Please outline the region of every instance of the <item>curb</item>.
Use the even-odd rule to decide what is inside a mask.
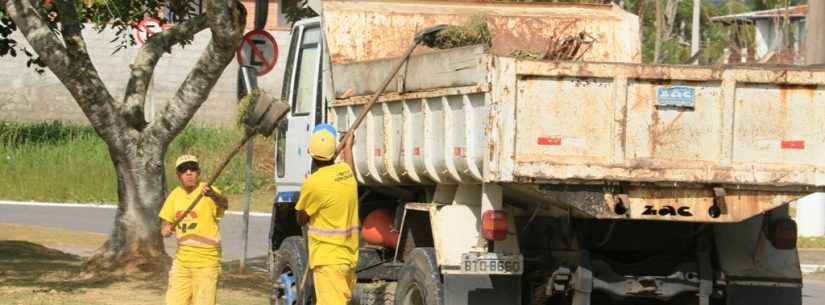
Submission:
[[[802,264],[801,263],[800,268],[803,274],[815,273],[818,272],[825,272],[825,265],[807,264]]]
[[[49,207],[60,207],[83,208],[96,208],[111,209],[115,209],[118,207],[113,203],[64,203],[42,202],[32,202],[10,201],[0,200],[0,205],[11,205],[26,206]],[[255,212],[250,212],[249,215],[253,217],[271,217],[271,213]],[[243,215],[243,212],[237,211],[228,211],[224,214],[237,215]]]

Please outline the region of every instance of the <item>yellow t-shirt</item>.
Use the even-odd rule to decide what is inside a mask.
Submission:
[[[177,241],[176,261],[187,267],[197,268],[206,267],[212,267],[220,265],[221,254],[219,220],[223,217],[224,211],[218,208],[212,199],[204,196],[191,212],[183,219],[175,229]],[[202,191],[206,184],[201,182],[198,187],[189,194],[181,187],[177,187],[169,194],[160,211],[159,217],[165,221],[171,223],[181,215]],[[221,193],[215,186],[211,188],[217,193]]]
[[[338,163],[319,169],[305,180],[300,193],[300,198],[296,206],[296,210],[304,210],[310,217],[308,225],[309,245],[309,261],[310,267],[325,265],[345,264],[355,268],[358,257],[360,225],[359,221],[357,184],[352,171],[347,163]]]

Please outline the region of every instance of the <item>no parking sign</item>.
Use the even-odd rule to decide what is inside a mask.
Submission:
[[[279,52],[277,44],[273,36],[264,30],[257,29],[247,33],[243,38],[241,45],[237,51],[237,60],[240,65],[246,65],[254,67],[258,76],[265,75],[273,69],[277,61]]]

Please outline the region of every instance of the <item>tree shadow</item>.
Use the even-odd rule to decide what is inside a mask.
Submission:
[[[69,292],[82,288],[95,288],[106,287],[119,280],[118,278],[80,278],[82,258],[78,256],[66,253],[37,244],[25,241],[0,240],[0,286],[37,287],[33,290]]]
[[[269,273],[268,273],[266,260],[269,258],[265,255],[261,256],[250,258],[245,261],[246,269],[244,273],[240,273],[239,266],[239,260],[227,261],[222,264],[222,274],[219,286],[226,289],[255,291],[261,293],[268,294],[272,287]]]
[[[84,277],[82,267],[84,258],[25,241],[0,240],[0,286],[30,288],[35,292],[72,292],[83,289],[107,288],[116,283],[131,282],[131,287],[156,291],[158,293],[165,293],[168,282],[168,273],[164,272],[160,274],[134,274],[126,276],[116,276]],[[246,273],[239,273],[239,260],[230,261],[222,263],[222,272],[219,282],[219,288],[253,293],[268,294],[271,289],[271,282],[267,270],[266,256],[249,258],[246,262]]]
[[[246,260],[246,271],[240,274],[239,265],[239,260],[227,261],[222,263],[222,271],[218,284],[219,288],[240,291],[244,291],[268,294],[271,289],[271,282],[266,263],[267,256],[260,256],[251,258]],[[168,281],[168,273],[153,280],[140,283],[136,288],[155,290],[162,294],[167,289]]]

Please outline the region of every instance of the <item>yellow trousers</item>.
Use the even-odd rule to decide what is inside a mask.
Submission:
[[[169,272],[169,282],[166,297],[166,305],[216,305],[216,298],[217,282],[221,271],[220,266],[200,268],[192,268],[186,267],[179,263],[175,262]]]
[[[357,279],[355,269],[348,265],[339,264],[341,265],[327,265],[317,266],[312,269],[314,278],[316,301],[316,305],[346,305],[349,301]]]

